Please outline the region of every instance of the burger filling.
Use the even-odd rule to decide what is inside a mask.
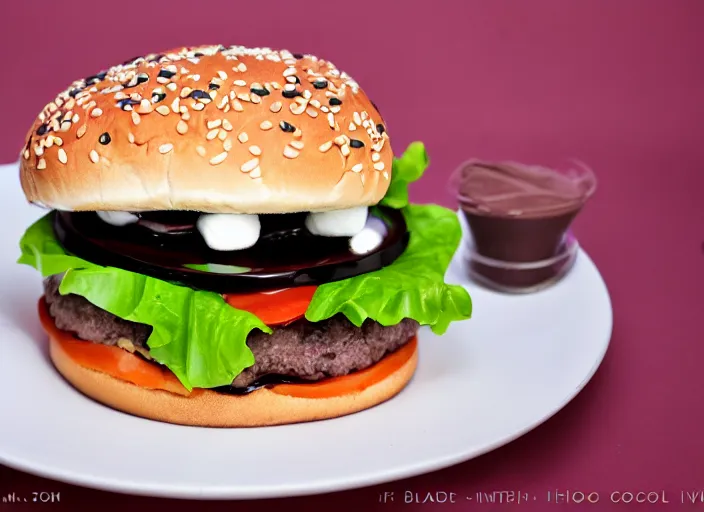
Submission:
[[[314,323],[301,319],[287,325],[274,327],[270,335],[258,330],[251,331],[246,342],[254,356],[255,364],[247,368],[234,379],[232,386],[238,388],[248,387],[263,377],[272,375],[312,381],[345,375],[369,367],[402,346],[414,336],[419,326],[416,321],[406,319],[395,325],[384,327],[373,321],[368,321],[358,328],[342,315],[337,315],[329,319]],[[79,338],[93,342],[123,348],[149,358],[147,341],[152,331],[150,326],[122,319],[93,305],[83,297],[73,294],[61,295],[58,290],[61,279],[61,275],[54,275],[44,280],[44,291],[50,314],[58,328],[73,333]]]

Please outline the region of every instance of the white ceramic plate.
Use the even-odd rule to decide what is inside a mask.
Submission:
[[[19,236],[42,211],[26,206],[18,184],[16,166],[0,167],[0,214],[4,220],[0,238],[0,414],[0,463],[46,477],[85,486],[126,493],[171,497],[208,498],[265,498],[320,493],[365,486],[408,477],[456,464],[501,446],[536,427],[567,404],[590,380],[607,350],[612,328],[612,312],[608,292],[596,267],[584,252],[579,253],[574,269],[562,282],[540,293],[524,296],[507,296],[489,292],[466,282],[456,261],[450,269],[449,280],[467,285],[474,300],[474,318],[454,325],[440,338],[423,329],[420,335],[420,362],[416,375],[404,391],[389,402],[352,416],[313,423],[254,429],[225,430],[182,427],[150,421],[117,412],[89,400],[67,385],[48,362],[45,339],[35,315],[36,301],[41,292],[39,275],[31,268],[15,265]]]

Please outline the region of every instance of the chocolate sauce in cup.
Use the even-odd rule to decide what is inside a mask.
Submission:
[[[476,281],[492,289],[512,293],[524,293],[536,291],[559,281],[571,268],[577,253],[578,243],[568,229],[596,188],[596,176],[585,166],[579,165],[564,171],[510,162],[494,163],[478,161],[469,161],[462,165],[455,174],[457,197],[471,234],[466,250],[469,275]]]

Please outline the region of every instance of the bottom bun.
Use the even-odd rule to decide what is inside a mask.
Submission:
[[[403,364],[383,378],[361,390],[323,398],[308,398],[283,394],[262,388],[245,395],[230,395],[203,389],[195,389],[188,397],[163,390],[146,388],[111,376],[106,373],[87,368],[79,364],[68,355],[58,340],[49,331],[50,343],[50,356],[56,368],[71,385],[92,399],[118,410],[142,417],[175,424],[210,427],[251,427],[297,423],[339,417],[370,408],[391,398],[400,392],[412,378],[417,364],[417,343],[414,339],[409,342],[412,353]]]

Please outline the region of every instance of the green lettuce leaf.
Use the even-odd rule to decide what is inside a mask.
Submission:
[[[392,264],[379,270],[340,281],[319,286],[304,316],[311,322],[317,322],[341,313],[359,327],[368,317],[386,326],[398,324],[403,318],[411,318],[423,325],[429,325],[435,333],[442,334],[452,321],[467,319],[471,316],[472,304],[468,293],[462,286],[445,284],[444,275],[461,238],[461,229],[455,212],[436,205],[408,205],[402,210],[410,233],[409,245],[404,253]]]
[[[413,142],[408,147],[404,153],[400,158],[393,158],[391,180],[388,190],[379,204],[396,209],[401,209],[409,204],[408,185],[421,177],[429,164],[429,160],[423,143],[419,142]]]
[[[22,253],[18,262],[32,266],[41,272],[43,276],[65,272],[59,290],[63,294],[73,293],[82,296],[95,305],[123,319],[150,325],[154,328],[147,342],[153,358],[170,369],[189,390],[195,387],[210,388],[229,384],[246,368],[254,364],[253,354],[246,344],[247,335],[255,328],[268,333],[272,330],[253,314],[230,307],[218,293],[199,291],[117,268],[99,266],[68,254],[56,240],[52,227],[52,213],[39,220],[28,229],[20,243]]]

